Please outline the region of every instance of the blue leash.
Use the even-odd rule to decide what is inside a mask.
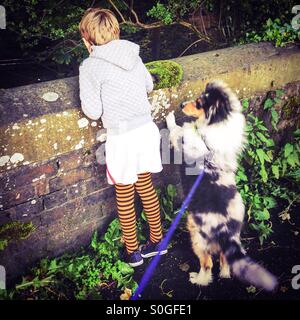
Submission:
[[[191,189],[188,194],[183,203],[176,217],[172,223],[164,239],[160,244],[159,249],[159,253],[153,258],[145,272],[138,287],[131,298],[131,300],[138,300],[141,294],[147,285],[152,276],[153,273],[158,264],[161,257],[160,252],[166,249],[171,238],[176,229],[179,222],[185,210],[188,206],[194,194],[194,193],[202,179],[204,174],[204,170],[201,170]]]

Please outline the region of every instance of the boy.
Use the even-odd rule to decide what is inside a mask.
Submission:
[[[158,254],[158,249],[162,236],[162,231],[159,200],[152,183],[151,173],[160,172],[162,168],[160,153],[160,133],[151,116],[151,106],[146,95],[153,90],[152,78],[139,56],[139,46],[131,42],[119,39],[120,31],[118,21],[111,11],[98,8],[87,9],[82,19],[79,26],[83,41],[90,55],[82,64],[79,71],[80,97],[82,104],[82,109],[86,116],[94,120],[102,119],[103,125],[107,131],[107,138],[105,147],[106,155],[106,174],[108,183],[115,186],[118,215],[126,248],[126,260],[131,266],[135,267],[143,263],[143,259]],[[150,228],[150,239],[146,244],[139,247],[136,232],[136,215],[134,205],[134,199],[135,189],[141,198]],[[162,254],[168,253],[166,249]]]

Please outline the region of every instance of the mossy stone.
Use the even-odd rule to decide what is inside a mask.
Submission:
[[[173,87],[179,85],[183,77],[183,69],[181,65],[171,60],[161,60],[159,61],[155,61],[147,63],[146,62],[146,66],[150,73],[156,75],[159,81],[154,85],[154,89],[160,89]]]
[[[13,221],[0,226],[0,250],[4,250],[7,245],[8,245],[10,241],[17,240],[22,240],[28,238],[31,233],[36,229],[32,222],[24,223],[22,223],[18,221]]]
[[[285,118],[289,118],[294,115],[295,111],[295,110],[300,104],[300,97],[296,96],[291,96],[293,97],[289,97],[287,103],[282,107],[284,114]]]

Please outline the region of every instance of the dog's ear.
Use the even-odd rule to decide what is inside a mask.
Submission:
[[[231,111],[232,110],[230,104],[229,98],[225,91],[223,87],[217,83],[211,82],[213,83],[208,83],[206,87],[205,94],[207,97],[207,109],[206,111],[209,116],[210,114],[210,124],[218,122],[225,120]]]
[[[230,106],[229,98],[225,91],[224,91],[222,87],[216,86],[215,87],[214,83],[209,83],[206,87],[205,94],[211,105],[215,105],[217,108],[221,108],[227,110],[225,111],[230,112],[231,109]]]

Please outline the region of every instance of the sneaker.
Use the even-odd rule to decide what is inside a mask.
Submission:
[[[125,259],[128,264],[132,267],[136,267],[142,265],[144,261],[143,260],[140,250],[138,250],[132,253],[125,253],[126,258]]]
[[[159,252],[159,250],[158,250],[161,243],[161,241],[157,243],[154,243],[149,240],[146,244],[140,246],[141,255],[143,258],[147,258],[152,257],[158,254]],[[168,251],[167,249],[160,251],[160,255],[163,255],[167,253]]]

